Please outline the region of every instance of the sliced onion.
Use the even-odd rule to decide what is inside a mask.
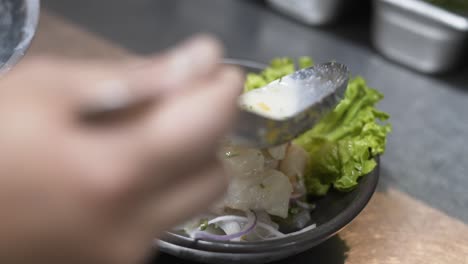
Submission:
[[[214,219],[213,219],[207,223],[210,224],[215,224],[222,221],[229,221],[246,222],[249,220],[245,217],[233,215],[227,215],[225,216],[221,216]],[[256,226],[264,229],[269,232],[276,237],[282,237],[286,235],[281,232],[280,232],[274,227],[268,224],[258,221]]]
[[[248,234],[254,230],[257,225],[257,217],[255,213],[250,211],[246,211],[247,217],[247,222],[244,227],[240,232],[228,235],[218,235],[207,233],[209,232],[201,231],[194,232],[191,236],[195,239],[213,240],[218,241],[227,241],[241,237]],[[215,219],[218,222],[223,220],[226,221],[233,220],[232,217],[226,216],[222,216],[209,221],[208,224],[212,224],[216,223]],[[224,218],[220,221],[219,218]]]
[[[268,232],[276,237],[282,237],[286,235],[274,228],[274,227],[264,223],[259,223],[259,227],[260,227],[268,231]]]
[[[262,240],[266,240],[267,238],[259,233],[257,229],[256,229],[252,232],[254,232],[254,234]]]
[[[314,210],[316,206],[314,205],[316,204],[309,204],[309,203],[298,200],[293,201],[301,208],[309,211]]]
[[[221,222],[217,224],[217,227],[224,231],[225,235],[230,235],[238,233],[242,230],[242,227],[240,223],[235,221],[228,221],[224,222]],[[239,238],[232,239],[232,241],[240,241],[241,239],[241,237],[237,237]]]
[[[316,224],[312,224],[300,230],[290,233],[289,233],[284,236],[291,236],[305,232],[309,231],[310,230],[314,229],[318,226]]]
[[[290,198],[292,200],[296,200],[301,198],[306,194],[302,193],[293,193]]]
[[[272,221],[270,216],[266,211],[262,210],[256,210],[255,213],[256,213],[258,218],[258,222],[263,223],[272,227],[277,230],[279,230],[279,225],[273,221]]]

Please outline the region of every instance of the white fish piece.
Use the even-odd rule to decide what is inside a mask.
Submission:
[[[280,161],[275,159],[271,157],[265,157],[265,168],[263,169],[278,169],[279,167]]]
[[[287,149],[288,149],[288,144],[284,144],[279,146],[273,147],[268,149],[268,153],[275,159],[278,160],[282,160],[285,158]]]
[[[285,218],[288,215],[289,201],[293,189],[288,177],[278,170],[265,170],[265,171],[251,175],[248,177],[232,177],[227,193],[222,202],[217,206],[222,206],[240,210],[263,210],[272,215],[280,216]]]
[[[262,172],[264,169],[265,163],[265,159],[263,154],[260,150],[251,148],[240,147],[234,146],[226,146],[223,150],[224,155],[223,162],[228,173],[233,177],[248,177],[254,174]]]
[[[304,175],[305,171],[309,158],[309,154],[302,148],[292,143],[288,148],[284,159],[280,163],[280,171],[287,175],[291,179],[298,179],[296,178],[302,179]]]

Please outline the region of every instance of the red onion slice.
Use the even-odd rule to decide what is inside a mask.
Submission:
[[[314,210],[316,206],[314,205],[316,204],[309,204],[309,203],[298,200],[293,201],[301,208],[309,211]]]
[[[208,224],[215,224],[219,222],[228,221],[244,222],[248,222],[248,220],[246,217],[234,215],[224,215],[226,216],[221,216],[213,219],[208,222]],[[276,237],[282,237],[286,235],[284,234],[279,231],[274,227],[268,224],[262,222],[257,220],[256,228],[261,228],[267,230],[270,234],[275,236]]]
[[[198,240],[202,239],[205,240],[224,241],[228,241],[237,238],[241,237],[248,234],[254,230],[257,224],[257,216],[254,212],[248,211],[246,211],[248,221],[247,222],[244,227],[240,232],[228,235],[219,235],[211,234],[207,232],[203,231],[199,231],[195,232],[192,234],[192,238]]]

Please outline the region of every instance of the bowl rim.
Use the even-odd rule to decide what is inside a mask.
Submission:
[[[40,0],[23,0],[26,13],[24,24],[22,30],[22,36],[21,40],[17,45],[14,50],[12,54],[0,69],[0,75],[1,75],[7,72],[21,60],[30,46],[33,39],[34,38],[39,21],[40,13]]]
[[[159,244],[162,251],[172,252],[175,246],[193,249],[200,251],[206,251],[222,253],[247,253],[274,252],[289,247],[298,247],[304,244],[310,244],[311,247],[327,239],[337,233],[359,215],[368,203],[375,192],[378,183],[380,170],[380,158],[376,156],[377,166],[371,173],[361,178],[358,187],[353,192],[358,191],[358,194],[351,203],[351,204],[329,221],[320,225],[315,228],[289,236],[282,238],[252,242],[217,242],[200,240],[196,241],[191,238],[168,231]],[[223,63],[239,66],[249,70],[259,70],[263,68],[264,64],[254,62],[246,60],[226,59]]]
[[[282,251],[286,248],[300,248],[306,245],[310,248],[322,242],[336,234],[353,221],[362,211],[368,203],[375,192],[379,180],[380,162],[378,159],[378,166],[369,174],[361,178],[358,188],[354,190],[359,192],[355,199],[342,211],[329,221],[320,225],[313,229],[282,238],[253,242],[228,242],[196,241],[188,237],[169,232],[160,241],[163,243],[158,243],[162,252],[169,253],[174,252],[174,247],[192,249],[199,251],[204,251],[220,253],[233,253],[248,254],[253,253]]]

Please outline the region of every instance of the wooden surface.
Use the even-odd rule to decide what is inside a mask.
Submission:
[[[385,191],[376,193],[370,203],[360,216],[347,228],[340,233],[340,237],[345,240],[350,249],[346,263],[352,264],[361,263],[383,263],[388,264],[411,263],[441,263],[445,264],[468,263],[468,226],[461,222],[451,218],[436,210],[394,189],[389,189]]]
[[[421,202],[416,200],[401,192],[390,187],[375,194],[370,203],[363,212],[356,220],[333,239],[340,241],[341,246],[327,249],[332,256],[326,261],[315,258],[312,253],[309,261],[299,260],[293,257],[289,263],[317,263],[376,264],[422,263],[445,264],[468,264],[468,226]],[[41,19],[40,28],[31,49],[26,58],[34,55],[49,54],[74,58],[100,58],[108,60],[122,60],[133,57],[130,53],[121,48],[77,27],[61,19],[44,12]],[[177,263],[174,258],[171,263]]]

